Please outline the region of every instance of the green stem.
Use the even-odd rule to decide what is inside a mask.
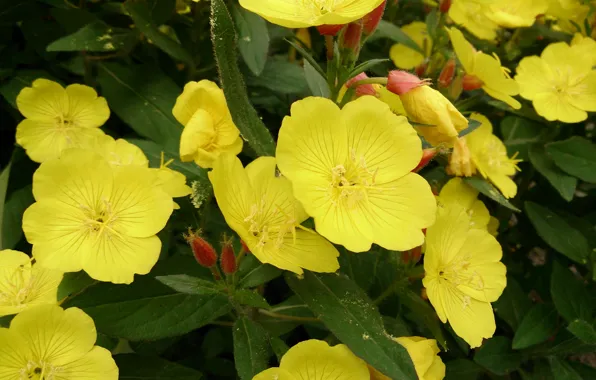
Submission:
[[[373,77],[371,78],[363,79],[352,83],[350,87],[352,87],[356,88],[361,85],[372,84],[380,84],[386,86],[388,82],[388,79],[384,77]]]
[[[321,322],[319,319],[310,317],[306,317],[292,316],[273,312],[263,309],[258,309],[259,313],[270,317],[284,320],[302,322]]]
[[[374,305],[378,305],[388,297],[390,296],[399,288],[404,284],[404,280],[405,279],[401,278],[395,281],[382,293],[376,298],[373,302]]]

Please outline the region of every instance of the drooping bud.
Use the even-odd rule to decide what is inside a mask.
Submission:
[[[423,168],[434,158],[437,153],[437,149],[435,148],[428,148],[430,149],[425,149],[424,148],[422,157],[419,163],[416,168],[411,171],[416,172],[420,171]]]
[[[458,138],[454,145],[452,154],[449,161],[449,165],[447,169],[448,173],[458,176],[464,176],[469,177],[473,175],[476,170],[474,165],[471,159],[471,155],[468,147],[464,138]]]
[[[389,73],[388,78],[387,89],[392,92],[398,95],[403,95],[416,88],[430,84],[430,82],[427,78],[422,80],[415,75],[401,70],[394,70]]]
[[[439,11],[442,13],[447,13],[449,10],[452,4],[452,0],[441,0],[440,3],[439,7]]]
[[[372,84],[365,84],[361,85],[358,85],[355,90],[356,96],[358,97],[366,95],[370,95],[374,96],[378,93]],[[368,79],[367,73],[360,73],[346,82],[346,87],[350,88],[356,83],[361,80]]]
[[[444,88],[448,87],[451,83],[454,77],[456,65],[455,59],[450,58],[444,66],[439,76],[438,81],[439,86],[443,87]]]
[[[363,28],[362,20],[358,20],[349,24],[348,25],[341,39],[340,45],[343,49],[347,49],[352,51],[354,55],[358,56],[359,52]]]
[[[226,274],[231,274],[235,273],[237,269],[236,262],[236,258],[231,240],[224,240],[222,245],[221,260],[221,267],[222,271]]]
[[[200,265],[204,267],[209,268],[213,267],[217,262],[217,254],[211,244],[205,240],[200,236],[200,231],[193,231],[189,228],[188,234],[183,235],[185,239],[191,247],[194,257]]]
[[[320,34],[326,36],[336,36],[339,32],[345,25],[321,25],[316,27]]]
[[[374,33],[380,22],[383,16],[386,6],[387,1],[384,0],[381,4],[367,15],[363,17],[364,31],[365,36],[368,36]]]
[[[468,91],[474,90],[482,88],[483,84],[484,84],[478,77],[474,75],[466,74],[463,78],[463,82],[462,84],[463,90]]]

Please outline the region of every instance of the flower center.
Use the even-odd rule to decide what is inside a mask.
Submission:
[[[31,276],[29,271],[22,265],[17,268],[0,283],[0,305],[19,306],[27,302],[27,299],[31,291],[34,278]]]
[[[94,235],[99,238],[106,234],[109,235],[118,235],[118,232],[114,230],[113,225],[118,218],[117,216],[113,211],[111,204],[108,200],[104,199],[94,208],[92,208],[85,205],[79,205],[85,214],[84,227],[88,233]]]
[[[243,220],[247,225],[248,233],[257,240],[257,249],[272,244],[275,248],[279,248],[283,245],[286,234],[291,234],[295,239],[296,227],[301,228],[295,217],[278,205],[271,205],[264,198],[251,206],[251,213]]]
[[[299,6],[310,10],[314,13],[318,15],[323,15],[327,13],[333,12],[337,6],[338,0],[296,0]]]
[[[332,203],[336,206],[340,204],[350,209],[355,208],[359,202],[368,199],[368,191],[375,188],[376,176],[376,172],[369,169],[363,156],[359,156],[352,150],[349,161],[345,165],[340,164],[330,169],[330,183],[327,189]]]
[[[470,269],[471,263],[471,256],[468,254],[440,268],[438,272],[439,281],[454,286],[466,286],[478,290],[483,290],[485,286],[482,276],[475,270]],[[471,300],[469,296],[464,296],[462,308],[469,306]]]
[[[61,371],[61,367],[56,367],[46,362],[41,361],[39,362],[29,361],[26,366],[20,370],[20,380],[52,380],[56,379],[56,374]]]

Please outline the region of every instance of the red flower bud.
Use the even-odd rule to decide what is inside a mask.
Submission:
[[[381,4],[367,15],[363,17],[364,33],[366,36],[370,35],[374,33],[382,18],[386,7],[386,0],[384,0]]]
[[[428,65],[426,62],[419,65],[414,69],[415,73],[418,77],[420,77],[424,76],[425,73],[428,66]]]
[[[198,231],[194,232],[189,229],[189,233],[183,236],[189,244],[193,252],[194,257],[200,265],[207,268],[211,268],[216,264],[217,260],[217,254],[211,244],[205,240],[200,236]]]
[[[455,71],[456,63],[454,59],[449,59],[443,68],[439,76],[438,80],[438,84],[442,87],[448,87],[451,83],[454,77]]]
[[[449,10],[452,4],[452,0],[441,0],[439,7],[439,11],[442,13],[447,13]]]
[[[468,91],[479,89],[482,87],[484,83],[477,77],[478,76],[466,74],[463,78],[463,82],[462,84],[463,90]]]
[[[346,29],[341,40],[341,48],[352,50],[356,55],[359,52],[362,34],[363,26],[362,19],[348,24],[347,29]]]
[[[343,25],[321,25],[316,27],[320,34],[323,35],[334,36],[345,26]]]
[[[376,96],[377,92],[372,84],[364,84],[356,87],[355,93],[357,97],[368,95]],[[361,80],[368,79],[368,76],[364,73],[360,73],[346,82],[346,87],[353,87],[353,84]]]
[[[416,263],[420,260],[422,253],[422,248],[423,247],[419,246],[410,250],[401,252],[401,258],[403,263],[406,264],[412,263]]]
[[[236,264],[236,259],[233,247],[231,241],[228,240],[223,242],[221,257],[221,267],[222,271],[226,274],[231,274],[235,273],[237,269]]]
[[[242,249],[245,251],[243,252],[249,253],[251,252],[249,248],[246,243],[242,240],[241,239],[241,243]]]
[[[413,74],[400,70],[394,70],[389,73],[388,78],[387,89],[392,92],[398,95],[402,95],[418,87],[430,84],[429,83],[429,79],[425,79],[421,80],[420,78]]]
[[[416,172],[418,172],[419,171],[427,165],[435,156],[437,152],[438,151],[434,148],[429,148],[431,149],[424,149],[423,151],[423,155],[419,163],[416,168],[411,171]]]

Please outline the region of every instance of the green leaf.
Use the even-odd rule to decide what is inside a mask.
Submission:
[[[420,326],[428,329],[439,344],[443,347],[446,352],[448,348],[446,340],[439,320],[434,309],[416,293],[410,289],[404,291],[399,293],[401,302],[412,312],[412,316],[408,318],[415,321],[414,322]]]
[[[582,380],[582,377],[564,360],[554,357],[549,357],[550,366],[553,374],[554,380]]]
[[[371,69],[371,68],[383,63],[390,62],[390,59],[372,59],[362,63],[355,67],[349,75],[348,78],[350,79],[358,75]]]
[[[583,341],[584,343],[596,345],[596,330],[593,324],[591,324],[584,320],[579,319],[571,322],[567,328],[570,332]]]
[[[269,264],[263,264],[255,257],[251,255],[247,255],[242,261],[238,270],[237,274],[240,279],[237,285],[244,288],[252,288],[266,283],[278,277],[282,274],[281,270]]]
[[[257,113],[250,103],[248,98],[244,81],[237,64],[237,56],[236,52],[237,38],[231,16],[223,0],[211,0],[211,32],[215,55],[222,87],[232,116],[243,137],[258,156],[275,156],[275,144],[269,131],[259,117]]]
[[[517,153],[520,159],[525,160],[529,160],[528,150],[531,145],[541,140],[541,136],[546,129],[545,127],[527,119],[515,116],[507,116],[502,121],[500,125],[501,133],[503,137],[503,141],[507,149],[508,155],[512,156]]]
[[[288,333],[297,327],[302,324],[309,324],[321,326],[320,322],[311,321],[294,321],[281,319],[264,315],[260,316],[259,321],[267,330],[271,335],[278,336]],[[312,312],[304,302],[296,296],[294,295],[282,302],[273,306],[269,310],[272,312],[290,316],[315,319]]]
[[[568,175],[556,166],[553,161],[546,153],[544,146],[540,144],[535,144],[530,147],[528,152],[531,163],[549,182],[567,202],[572,201],[577,185],[577,178]]]
[[[309,89],[305,76],[305,70],[299,65],[278,57],[275,57],[268,60],[264,72],[258,77],[249,77],[248,82],[249,86],[256,86],[266,88],[277,93],[286,94],[300,94],[307,93]]]
[[[513,277],[507,277],[507,285],[503,293],[494,304],[493,302],[494,310],[498,317],[502,319],[515,331],[528,311],[531,309],[532,304],[528,296],[521,288],[518,282]]]
[[[414,368],[408,353],[402,346],[398,344],[385,332],[381,316],[363,291],[357,285],[344,275],[321,275],[305,271],[303,279],[299,279],[294,275],[286,274],[286,281],[292,289],[324,323],[339,340],[345,344],[357,355],[363,359],[369,364],[391,378],[398,379],[416,379]]]
[[[239,376],[241,380],[251,380],[254,376],[268,368],[268,360],[270,352],[268,335],[264,328],[246,317],[240,317],[233,326],[234,354],[235,364]]]
[[[576,362],[568,362],[569,365],[581,376],[582,380],[591,380],[596,379],[596,369],[591,366],[584,364]]]
[[[584,285],[573,275],[571,271],[557,262],[554,262],[551,278],[551,288],[550,288],[552,299],[559,313],[570,323],[577,319],[590,320],[592,316],[592,312],[593,308],[590,295]]]
[[[238,33],[238,45],[241,55],[251,72],[257,76],[261,74],[265,66],[267,59],[269,48],[269,32],[265,20],[258,15],[245,9],[238,5],[232,5],[231,11]]]
[[[566,140],[551,143],[546,146],[546,151],[553,159],[556,165],[566,172],[579,178],[587,182],[596,183],[596,145],[583,137],[574,136]]]
[[[32,82],[36,79],[43,78],[56,81],[50,74],[42,70],[20,70],[8,80],[0,85],[0,93],[13,108],[17,109],[16,100],[19,93],[23,88],[31,86]]]
[[[160,31],[157,24],[153,21],[151,11],[148,2],[145,0],[129,0],[124,3],[125,9],[133,20],[139,31],[144,34],[149,39],[159,48],[176,60],[182,61],[190,65],[194,65],[194,61],[188,52],[176,41]]]
[[[182,128],[171,113],[177,97],[182,91],[171,79],[159,71],[156,67],[145,65],[126,65],[114,62],[98,63],[98,74],[97,79],[101,87],[101,95],[106,98],[111,110],[140,135],[150,139],[166,148],[177,151]]]
[[[311,52],[307,51],[305,47],[301,43],[301,41],[297,40],[293,41],[290,39],[285,39],[286,43],[287,42],[293,47],[301,54],[303,58],[309,62],[321,76],[325,77],[326,75],[325,71],[324,71],[312,56]]]
[[[183,274],[178,275],[173,275],[159,276],[155,277],[158,281],[180,293],[199,295],[207,295],[220,293],[220,291],[215,283],[205,280]]]
[[[3,225],[4,215],[5,201],[10,173],[11,165],[10,161],[7,166],[3,168],[0,174],[0,249],[6,249],[6,246],[4,244],[4,238],[3,234],[4,230]]]
[[[1,212],[2,217],[2,221],[0,222],[2,239],[1,238],[0,245],[6,249],[13,249],[18,243],[23,236],[22,225],[22,219],[24,211],[34,202],[31,185],[28,185],[20,189],[13,191],[7,198],[4,204],[3,216]]]
[[[522,358],[520,354],[511,350],[511,341],[507,338],[502,336],[498,336],[490,339],[483,344],[474,356],[474,361],[493,373],[499,375],[505,375],[519,368]]]
[[[544,304],[537,304],[527,313],[516,331],[513,339],[512,348],[518,350],[526,348],[543,342],[553,335],[557,327],[557,323],[558,315],[556,310],[551,306]]]
[[[128,29],[113,28],[102,21],[98,20],[84,26],[75,32],[52,42],[46,48],[47,51],[78,51],[101,52],[112,52],[123,48],[129,45],[138,37],[137,34]]]
[[[424,55],[424,52],[420,46],[410,37],[397,26],[385,20],[381,20],[372,38],[388,38],[396,42],[404,45]]]
[[[254,291],[246,289],[239,289],[234,292],[233,296],[236,301],[243,305],[259,308],[269,309],[270,306],[264,298]]]
[[[65,273],[63,278],[58,288],[57,297],[58,300],[62,300],[66,297],[70,297],[74,296],[83,292],[93,285],[97,285],[99,282],[95,280],[88,276],[86,272],[82,271],[77,272]]]
[[[148,5],[151,11],[151,17],[155,24],[160,25],[166,23],[176,12],[176,0],[148,0]]]
[[[478,128],[482,125],[482,123],[476,120],[470,119],[468,119],[468,126],[458,134],[459,137],[463,137],[469,134]]]
[[[450,361],[446,362],[446,375],[445,380],[475,380],[485,371],[482,367],[470,360],[464,359],[457,359]]]
[[[290,349],[286,343],[281,339],[277,337],[273,336],[274,337],[270,337],[270,344],[273,351],[279,362],[282,358],[289,350]]]
[[[574,228],[562,218],[550,210],[538,204],[529,201],[525,203],[526,213],[538,234],[546,243],[557,251],[563,254],[572,260],[579,263],[586,264],[590,251],[588,242],[586,237]]]
[[[304,72],[307,83],[311,91],[313,96],[328,98],[330,98],[331,94],[326,78],[322,76],[317,71],[309,62],[305,60],[304,63]]]
[[[344,273],[360,286],[365,291],[369,291],[377,278],[377,271],[381,255],[377,252],[355,253],[345,250],[347,249],[340,248],[340,255],[339,259],[340,265],[340,271]]]
[[[493,185],[483,178],[479,177],[468,177],[463,179],[467,184],[473,187],[477,190],[491,199],[513,211],[520,212],[520,210],[509,202]]]
[[[113,356],[119,369],[119,380],[131,379],[140,380],[144,379],[151,380],[198,380],[204,377],[201,373],[193,369],[168,361],[156,356],[143,356],[135,354],[121,354]]]

